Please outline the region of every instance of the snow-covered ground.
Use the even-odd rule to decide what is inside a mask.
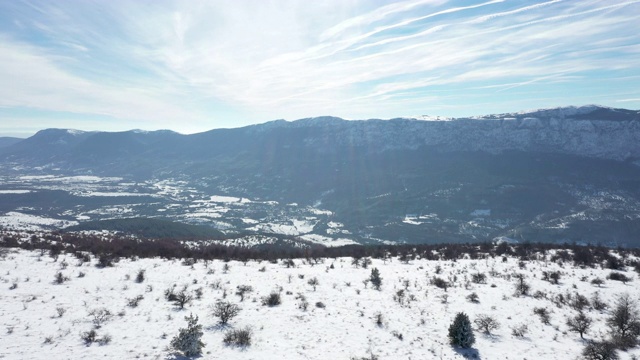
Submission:
[[[608,280],[600,287],[590,284],[593,278],[605,279],[611,270],[573,267],[543,260],[524,262],[524,269],[513,257],[504,262],[499,257],[480,260],[436,261],[418,260],[403,263],[395,259],[385,261],[374,258],[367,269],[352,266],[352,258],[325,259],[323,263],[312,264],[296,258],[294,267],[288,268],[281,262],[251,261],[246,263],[214,261],[184,265],[180,260],[144,259],[123,259],[113,267],[97,268],[95,259],[86,264],[70,255],[61,255],[57,261],[39,251],[11,250],[0,262],[0,343],[0,359],[96,359],[175,358],[168,346],[179,329],[186,326],[185,316],[195,314],[203,326],[204,358],[243,359],[347,359],[375,354],[381,359],[460,359],[464,356],[448,345],[447,330],[457,312],[464,311],[473,320],[480,314],[492,315],[502,325],[489,336],[476,330],[475,350],[480,359],[579,359],[584,342],[577,333],[568,332],[565,318],[578,313],[568,305],[557,306],[550,299],[579,293],[590,299],[596,293],[611,306],[620,295],[626,293],[637,301],[640,295],[637,279],[627,283]],[[96,330],[99,337],[111,335],[111,343],[85,345],[79,334],[95,328],[90,311],[105,308],[113,315]],[[210,310],[212,304],[225,298],[241,307],[240,315],[230,320],[228,327],[218,325]],[[222,340],[226,330],[251,326],[253,335],[251,347],[242,348],[225,346]],[[606,335],[609,310],[597,311],[589,307],[584,312],[595,322],[585,339],[600,339]],[[182,310],[165,300],[164,291],[175,285],[178,292],[185,285],[189,295],[201,290],[201,299],[195,299]],[[531,287],[531,296],[514,296],[515,274],[523,274]],[[379,268],[383,287],[379,292],[363,281],[370,276],[372,267]],[[283,304],[273,307],[263,306],[260,299],[273,291],[280,292]],[[561,271],[560,283],[556,285],[542,280],[542,271]],[[550,311],[550,325],[544,325],[532,310],[543,306]],[[251,285],[253,289],[242,303],[235,293],[238,285]],[[454,284],[446,291],[429,283],[435,275]],[[523,338],[513,336],[511,327],[528,325],[528,331]],[[484,285],[469,281],[475,273],[484,273],[488,279]],[[640,348],[620,353],[622,360],[640,355]],[[299,294],[304,294],[309,304],[307,312],[299,308]],[[127,306],[128,299],[143,296],[137,307]],[[59,272],[70,280],[54,284],[54,276]],[[145,280],[139,283],[134,280],[140,269],[145,270]],[[477,294],[479,303],[470,302],[467,298],[472,292]],[[319,283],[316,290],[307,282],[316,277]],[[382,314],[383,324],[378,326],[375,320],[378,313]],[[398,301],[399,291],[404,289],[402,301]]]

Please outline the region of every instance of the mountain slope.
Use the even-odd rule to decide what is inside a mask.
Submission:
[[[223,195],[276,201],[282,204],[318,205],[330,211],[352,236],[362,241],[373,239],[407,242],[490,240],[496,237],[506,237],[518,240],[637,244],[640,227],[640,133],[639,111],[586,106],[550,109],[441,121],[426,121],[411,119],[348,121],[332,117],[311,118],[290,122],[281,120],[235,129],[220,129],[192,135],[183,135],[168,131],[145,132],[89,133],[60,130],[45,130],[15,145],[0,149],[0,167],[6,174],[45,173],[51,169],[64,173],[118,176],[139,181],[154,179],[179,179],[206,195]]]

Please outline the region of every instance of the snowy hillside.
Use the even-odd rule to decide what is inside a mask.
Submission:
[[[563,252],[549,251],[546,256],[533,254],[540,260],[519,261],[516,257],[488,257],[484,259],[435,260],[387,258],[355,261],[351,258],[237,262],[148,259],[124,259],[102,269],[95,258],[61,254],[57,259],[39,251],[5,249],[0,264],[0,322],[5,327],[0,334],[0,359],[87,359],[182,358],[169,348],[171,341],[186,324],[185,316],[196,315],[203,328],[203,358],[248,359],[460,359],[466,356],[483,359],[579,359],[587,340],[601,340],[609,335],[607,323],[617,300],[625,293],[636,303],[640,298],[637,279],[624,282],[606,279],[613,271],[599,267],[574,267]],[[486,335],[474,325],[476,342],[470,350],[455,349],[448,343],[447,330],[457,312],[465,312],[473,322],[483,314],[491,317],[501,325]],[[226,325],[220,325],[210,309],[220,299],[239,305],[241,312]],[[249,327],[252,333],[251,344],[245,347],[225,345],[223,339],[229,330]],[[582,339],[567,326],[567,317],[576,317],[580,308],[594,322]],[[185,295],[194,298],[182,308],[166,299],[168,293],[179,294],[185,288]],[[378,268],[382,279],[381,290],[376,290],[369,280],[372,268]],[[273,291],[281,296],[281,305],[267,306],[261,302]],[[518,273],[530,288],[527,294],[517,295]],[[533,311],[545,307],[550,319],[546,326]],[[625,360],[640,355],[640,348],[617,353]],[[236,291],[243,284],[251,287],[242,300]],[[91,329],[96,331],[95,342],[84,342]],[[609,307],[597,311],[596,296]],[[627,277],[635,278],[629,267],[626,273]]]

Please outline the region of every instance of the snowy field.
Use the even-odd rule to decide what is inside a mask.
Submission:
[[[404,263],[396,259],[385,260],[373,259],[366,269],[352,264],[352,258],[325,259],[317,264],[295,258],[293,267],[287,267],[284,262],[252,261],[246,262],[200,261],[190,265],[177,260],[147,259],[122,259],[112,267],[98,268],[96,258],[84,263],[67,253],[56,260],[38,251],[10,250],[0,261],[0,324],[0,359],[171,359],[182,358],[168,348],[172,338],[186,325],[185,316],[196,314],[203,329],[203,358],[246,359],[346,359],[376,356],[380,359],[461,359],[465,356],[487,359],[578,359],[586,341],[567,327],[566,318],[578,314],[571,300],[560,304],[558,297],[576,299],[576,294],[584,295],[590,302],[583,310],[594,324],[585,335],[585,339],[600,340],[608,334],[607,319],[616,299],[625,293],[638,302],[640,295],[637,279],[625,283],[606,279],[611,270],[573,267],[543,260],[520,263],[509,257],[504,263],[500,257],[478,260],[438,261],[414,260]],[[489,334],[475,329],[476,342],[470,352],[457,351],[448,344],[447,330],[457,312],[469,314],[472,323],[481,313],[494,317],[501,326]],[[242,310],[223,327],[211,313],[211,306],[222,299],[239,305]],[[225,346],[223,339],[226,330],[251,327],[252,343],[247,347]],[[165,291],[175,286],[176,293],[184,288],[194,299],[182,309],[165,299]],[[515,296],[516,274],[523,274],[531,288],[529,295]],[[93,329],[99,338],[110,337],[108,344],[93,343],[86,345],[80,335]],[[379,269],[383,285],[378,292],[366,281],[370,276],[372,267]],[[282,303],[277,306],[264,306],[260,300],[274,291],[281,295]],[[560,271],[559,285],[542,280],[542,272]],[[610,306],[608,310],[594,310],[592,299],[596,294]],[[551,322],[545,326],[533,308],[547,308]],[[240,284],[253,287],[242,302],[236,292]],[[640,356],[640,348],[619,353],[621,360]],[[432,284],[434,275],[451,284],[447,291]],[[486,283],[471,282],[473,274],[486,274]],[[527,327],[522,337],[513,335],[513,328]],[[97,316],[102,308],[111,314],[102,321]],[[138,307],[129,306],[130,300],[140,296]],[[144,281],[135,281],[140,270],[144,270]],[[590,282],[597,278],[605,280],[600,287]],[[304,311],[300,294],[305,297],[309,307]],[[468,296],[476,293],[478,302],[471,302]],[[318,283],[315,289],[308,281],[315,278]],[[626,271],[627,276],[635,277],[633,271]],[[59,272],[61,283],[54,281]],[[380,313],[382,324],[376,324]]]

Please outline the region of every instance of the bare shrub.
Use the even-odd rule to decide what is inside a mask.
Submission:
[[[55,274],[54,279],[54,284],[62,284],[70,279],[66,276],[65,276],[60,272],[59,272]]]
[[[546,325],[550,325],[550,316],[549,312],[546,308],[542,307],[537,307],[535,308],[534,308],[533,312],[539,316],[542,323]]]
[[[212,315],[219,318],[219,323],[223,325],[228,323],[228,321],[238,315],[241,309],[238,305],[229,302],[223,301],[219,301],[214,305]]]
[[[235,329],[227,331],[224,336],[223,340],[224,344],[228,346],[247,347],[251,345],[252,336],[252,332],[250,328],[247,327],[242,329]]]
[[[607,309],[608,308],[608,304],[604,301],[601,298],[599,292],[595,292],[592,296],[591,301],[591,303],[594,309],[598,311],[602,311]]]
[[[138,296],[131,298],[127,299],[127,305],[130,307],[134,308],[138,306],[140,301],[145,297],[142,295],[138,295]]]
[[[467,296],[467,300],[473,303],[479,303],[479,296],[474,292],[473,292]]]
[[[112,318],[112,314],[108,309],[104,308],[97,308],[99,309],[94,309],[90,311],[88,315],[91,317],[91,320],[93,324],[94,324],[96,328],[100,328],[104,323],[108,321]]]
[[[598,342],[594,341],[589,341],[583,350],[582,355],[584,360],[619,360],[615,345],[609,341],[602,341]]]
[[[528,326],[525,324],[520,324],[515,326],[514,326],[511,328],[513,336],[521,338],[525,336],[528,332]]]
[[[474,321],[478,329],[482,331],[486,334],[490,335],[492,330],[497,330],[500,326],[499,322],[494,318],[488,315],[484,314],[479,314]]]
[[[238,287],[237,285],[236,295],[240,296],[241,299],[240,300],[241,302],[244,301],[244,298],[247,293],[253,292],[253,290],[252,286],[248,285],[239,285]]]
[[[319,279],[318,281],[317,277],[312,277],[314,278],[309,279],[307,283],[313,287],[314,291],[316,291],[316,288],[319,284]]]
[[[306,298],[303,294],[299,293],[296,297],[296,298],[298,301],[298,308],[304,311],[307,311],[309,304]]]
[[[81,339],[83,340],[86,345],[90,345],[92,343],[96,341],[98,333],[93,329],[88,331],[87,331],[80,334]]]
[[[56,310],[56,312],[59,318],[60,318],[65,314],[67,310],[63,307],[57,307]]]

